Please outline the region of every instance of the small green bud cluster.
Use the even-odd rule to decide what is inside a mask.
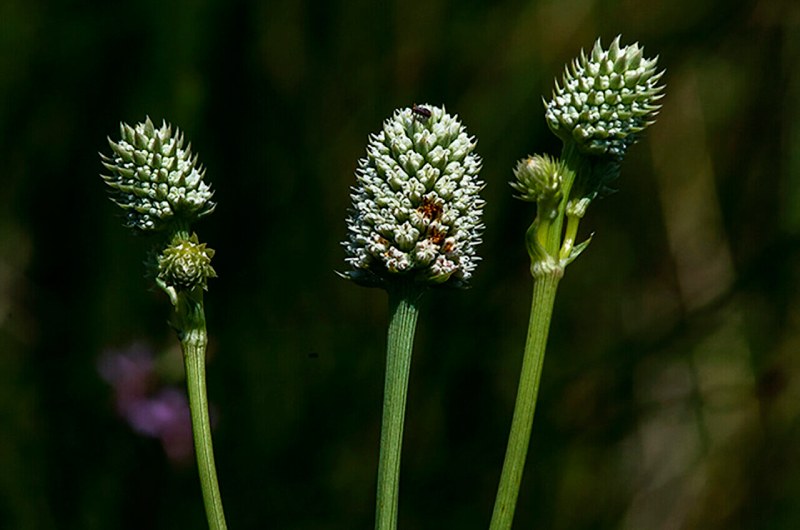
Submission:
[[[112,200],[126,211],[126,225],[136,230],[147,232],[164,230],[174,223],[190,223],[212,212],[216,205],[211,200],[213,193],[208,184],[203,181],[205,170],[198,166],[196,155],[192,157],[191,146],[184,147],[184,136],[178,131],[173,134],[172,128],[164,122],[157,130],[149,118],[133,127],[120,123],[121,141],[107,140],[113,153],[110,157],[101,154],[102,164],[111,174],[102,176],[110,188]]]
[[[620,36],[613,40],[608,50],[604,50],[598,38],[588,58],[582,50],[580,55],[564,73],[561,86],[557,82],[551,101],[545,102],[547,123],[553,132],[565,141],[574,141],[582,151],[594,155],[608,155],[622,159],[628,147],[637,141],[640,132],[653,123],[660,106],[657,102],[661,99],[664,86],[658,84],[664,72],[657,72],[658,57],[651,59],[643,58],[643,48],[636,44],[620,48]]]
[[[199,286],[207,290],[207,279],[216,277],[216,273],[211,265],[211,260],[215,251],[207,247],[205,243],[199,243],[197,235],[193,233],[188,239],[178,234],[157,258],[158,279],[166,285],[171,286],[178,290],[191,290]]]
[[[554,159],[547,155],[535,155],[519,161],[513,172],[518,181],[509,183],[519,194],[515,197],[523,201],[534,202],[554,212],[550,215],[555,215],[555,210],[562,196],[562,186],[566,169],[560,160]]]
[[[188,235],[189,225],[212,212],[216,205],[212,200],[213,192],[204,179],[205,171],[198,163],[198,156],[192,154],[190,145],[184,146],[184,136],[165,122],[157,130],[148,116],[145,121],[132,126],[120,123],[121,139],[117,142],[107,139],[112,152],[111,156],[100,155],[102,164],[110,174],[101,176],[110,188],[111,199],[126,212],[126,226],[143,233],[161,233],[166,235],[149,263],[159,285],[167,291],[175,304],[174,293],[193,290],[198,287],[206,290],[208,278],[217,277],[210,261],[215,252],[199,242],[196,234]]]
[[[447,113],[444,108],[428,105],[415,105],[410,108],[399,109],[384,122],[382,130],[370,136],[365,158],[361,159],[356,173],[357,181],[352,194],[352,205],[347,223],[349,237],[343,243],[346,253],[346,262],[353,268],[344,276],[366,285],[380,286],[400,278],[427,285],[442,284],[462,286],[469,280],[479,258],[475,254],[476,247],[481,241],[483,200],[478,196],[484,184],[477,178],[482,162],[475,152],[476,140],[468,135],[458,118]]]

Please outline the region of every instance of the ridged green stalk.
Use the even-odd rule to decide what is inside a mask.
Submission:
[[[210,530],[223,530],[227,528],[225,520],[216,471],[206,389],[206,371],[205,367],[207,339],[205,318],[201,292],[199,301],[186,294],[181,293],[176,311],[182,328],[179,333],[183,353],[195,451],[202,492],[208,522]]]
[[[543,364],[550,322],[558,284],[560,279],[558,274],[552,273],[534,281],[530,318],[520,378],[508,444],[490,528],[496,530],[511,528],[528,450]]]
[[[399,477],[407,393],[416,324],[418,316],[418,303],[421,293],[416,287],[397,287],[389,290],[390,320],[388,332],[383,406],[378,474],[375,529],[380,530],[393,530],[397,528],[399,487]]]

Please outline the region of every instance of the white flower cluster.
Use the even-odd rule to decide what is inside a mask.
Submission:
[[[636,142],[641,131],[651,124],[660,106],[657,102],[662,97],[663,85],[657,85],[664,72],[656,72],[658,58],[650,59],[643,58],[643,49],[637,43],[620,49],[618,36],[611,44],[609,50],[603,50],[600,40],[597,40],[588,59],[582,50],[579,58],[574,60],[571,67],[566,69],[562,82],[563,86],[556,84],[552,100],[546,103],[546,119],[551,130],[565,141],[573,140],[583,151],[593,155],[608,155],[618,158],[623,157],[628,147]]]
[[[214,210],[215,203],[211,201],[213,193],[208,184],[203,181],[205,170],[197,165],[197,156],[192,156],[190,145],[183,148],[184,138],[178,130],[173,136],[172,128],[164,122],[160,129],[156,129],[148,116],[145,122],[132,127],[124,123],[120,124],[121,139],[118,143],[108,140],[113,153],[110,157],[101,154],[102,164],[112,175],[103,175],[103,179],[110,186],[112,200],[126,211],[126,223],[129,227],[145,231],[157,231],[176,221],[190,223]]]
[[[449,284],[462,287],[469,280],[479,258],[475,254],[476,247],[481,241],[483,200],[478,196],[484,184],[477,178],[481,167],[480,157],[474,153],[476,143],[457,118],[446,113],[445,109],[428,105],[415,106],[398,110],[384,122],[382,131],[370,136],[366,157],[360,160],[356,175],[358,184],[353,187],[352,206],[347,222],[349,238],[342,243],[347,253],[346,262],[353,268],[346,275],[355,281],[370,285],[382,285],[393,278],[401,277],[425,284]]]

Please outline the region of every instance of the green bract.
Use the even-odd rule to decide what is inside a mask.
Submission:
[[[205,289],[207,285],[207,280],[217,276],[211,264],[211,260],[215,252],[213,249],[207,248],[205,243],[199,243],[197,235],[193,234],[188,238],[176,237],[162,252],[158,258],[158,279],[168,286],[179,290],[191,290],[199,286]]]
[[[463,286],[469,279],[478,259],[475,255],[476,246],[481,242],[483,200],[478,195],[484,184],[477,178],[481,167],[480,157],[474,152],[476,145],[475,137],[470,137],[457,117],[449,115],[444,108],[427,105],[400,109],[384,122],[382,131],[370,136],[366,157],[360,160],[356,174],[357,182],[352,194],[352,207],[347,221],[349,236],[343,243],[347,254],[346,261],[354,269],[344,275],[366,285],[382,285],[394,279],[403,278],[425,284],[445,284]]]
[[[102,176],[111,189],[111,199],[126,211],[126,226],[143,231],[160,231],[172,224],[190,223],[213,211],[215,203],[211,201],[213,192],[203,180],[205,170],[197,165],[197,156],[192,156],[191,146],[183,147],[183,135],[178,131],[173,134],[172,128],[164,121],[160,129],[156,129],[149,118],[133,127],[124,123],[120,124],[121,139],[118,143],[108,140],[113,154],[109,157],[101,154],[103,166],[112,174]]]
[[[618,35],[607,50],[603,49],[599,38],[588,57],[582,52],[565,71],[561,86],[557,82],[551,101],[545,102],[547,122],[552,131],[564,141],[574,141],[582,151],[594,155],[608,155],[618,158],[623,157],[628,147],[636,142],[641,131],[651,124],[660,106],[657,102],[662,98],[663,85],[657,85],[664,71],[656,72],[658,58],[650,59],[643,58],[643,49],[637,43],[620,49]]]

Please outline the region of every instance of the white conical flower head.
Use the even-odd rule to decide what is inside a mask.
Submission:
[[[475,152],[476,140],[468,135],[458,118],[447,113],[444,108],[427,105],[415,105],[397,111],[384,122],[382,130],[370,136],[365,158],[361,159],[356,173],[357,183],[353,188],[352,205],[348,219],[348,239],[342,243],[347,253],[346,261],[352,268],[346,276],[360,283],[371,285],[383,285],[396,279],[404,279],[424,284],[445,284],[463,287],[470,278],[478,260],[475,249],[481,241],[483,200],[478,196],[484,184],[477,178],[482,162]]]

